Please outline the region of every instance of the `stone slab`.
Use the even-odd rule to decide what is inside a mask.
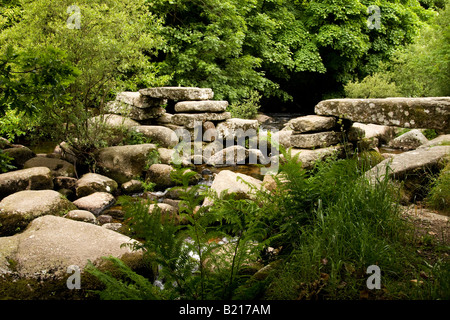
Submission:
[[[340,134],[337,132],[331,131],[322,132],[309,134],[292,134],[290,139],[291,145],[295,148],[305,149],[322,148],[337,144],[340,142]]]
[[[373,99],[335,99],[325,100],[318,103],[315,108],[315,113],[318,115],[342,117],[353,121],[365,123],[370,123],[382,125],[397,126],[407,128],[422,128],[435,129],[446,133],[450,133],[450,97],[428,97],[426,98],[395,98]]]
[[[205,101],[185,101],[179,102],[175,104],[175,111],[180,113],[184,112],[188,113],[193,112],[195,113],[200,112],[225,112],[228,105],[228,101],[219,101],[207,100]]]
[[[139,90],[139,93],[144,96],[148,96],[152,98],[165,99],[180,101],[184,101],[185,100],[189,101],[194,100],[209,100],[213,99],[214,94],[212,89],[208,88],[186,87],[157,87],[155,88],[148,88]]]

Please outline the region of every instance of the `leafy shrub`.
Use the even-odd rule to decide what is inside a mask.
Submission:
[[[244,99],[240,102],[236,102],[229,105],[228,110],[231,114],[233,118],[254,119],[256,116],[260,107],[260,102],[261,96],[255,91],[251,91],[248,97]]]
[[[16,167],[10,164],[13,160],[13,158],[12,158],[3,152],[4,151],[0,149],[0,172],[5,172],[16,169]]]
[[[431,140],[437,137],[438,135],[438,134],[435,129],[426,129],[422,131],[422,132],[427,139],[430,140]]]
[[[382,73],[375,73],[366,77],[360,82],[351,82],[347,83],[344,87],[346,97],[351,98],[379,98],[394,97],[401,96],[401,94],[395,83],[391,80],[389,76]]]
[[[7,137],[10,141],[14,141],[18,137],[22,136],[29,132],[33,130],[36,124],[26,116],[24,111],[19,111],[15,110],[7,109],[3,117],[0,117],[0,136]]]
[[[113,136],[110,131],[105,135],[89,126],[89,118],[102,113],[104,104],[114,96],[116,92],[164,84],[169,77],[157,77],[158,65],[151,61],[155,47],[161,44],[162,38],[157,35],[159,20],[149,12],[144,0],[134,1],[127,3],[115,0],[101,1],[77,1],[81,14],[81,25],[79,29],[69,29],[66,23],[70,15],[67,10],[73,3],[67,0],[61,1],[39,0],[22,2],[22,19],[0,33],[0,43],[2,58],[0,62],[0,107],[20,108],[34,113],[34,117],[39,125],[39,134],[55,141],[66,141],[82,153],[89,153],[91,148],[108,144]],[[12,63],[18,66],[8,70]],[[8,101],[2,101],[6,96]]]

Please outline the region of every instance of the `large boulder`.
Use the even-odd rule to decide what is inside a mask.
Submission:
[[[29,160],[36,156],[34,152],[30,149],[28,147],[22,146],[18,146],[10,148],[3,150],[5,154],[13,159],[11,163],[13,165],[17,168],[19,169],[23,168],[24,164]]]
[[[160,147],[167,148],[171,148],[175,147],[178,143],[179,139],[175,132],[169,128],[162,126],[147,125],[143,126],[137,126],[132,128],[131,130],[142,134],[146,137],[150,139],[152,143],[158,144]]]
[[[396,155],[381,162],[370,170],[366,172],[366,176],[371,183],[375,183],[386,176],[401,180],[407,178],[409,179],[415,176],[427,175],[431,172],[440,170],[444,165],[445,161],[449,158],[450,146],[434,146],[436,147],[422,148],[406,152]]]
[[[131,92],[127,91],[118,93],[116,97],[116,101],[119,101],[135,107],[143,109],[157,107],[167,104],[167,100],[163,99],[151,98],[152,97],[142,95],[138,92]]]
[[[54,177],[60,176],[61,177],[75,177],[75,169],[74,165],[64,160],[59,159],[55,158],[43,157],[35,157],[25,162],[24,167],[25,169],[29,168],[40,167],[46,167],[51,170]]]
[[[441,135],[431,140],[430,140],[418,147],[419,149],[424,148],[428,148],[441,145],[450,145],[450,134],[446,134],[448,135]]]
[[[318,103],[315,108],[315,114],[320,115],[342,117],[357,122],[403,127],[406,128],[425,128],[436,129],[450,134],[450,97],[428,97],[426,98],[395,98],[373,99],[335,99],[325,100]]]
[[[309,116],[304,116],[293,119],[289,121],[290,125],[295,132],[300,133],[311,132],[326,131],[332,129],[336,126],[337,122],[335,117],[329,117],[313,115],[307,115]]]
[[[175,104],[175,112],[184,112],[188,113],[195,112],[225,112],[228,105],[228,101],[222,101],[209,100],[205,101],[185,101],[179,102]]]
[[[121,189],[123,193],[128,194],[140,193],[140,192],[144,191],[144,186],[142,182],[143,181],[135,180],[131,180],[127,182],[126,182],[121,185]]]
[[[174,149],[162,148],[158,148],[159,157],[161,165],[162,164],[170,164],[173,162],[175,151]]]
[[[19,191],[26,190],[36,190],[53,189],[53,184],[52,173],[50,169],[46,167],[37,167],[33,168],[25,169],[0,174],[0,199],[4,197]]]
[[[298,149],[294,148],[290,149],[290,156],[292,157],[296,156],[297,161],[302,164],[302,168],[309,170],[313,168],[315,163],[318,161],[324,160],[326,158],[335,155],[338,157],[342,157],[345,153],[346,147],[348,146],[340,145],[335,145],[337,146],[332,146],[324,148],[320,148],[312,150],[310,149]],[[283,155],[280,155],[281,161],[285,160]]]
[[[338,144],[340,141],[341,136],[340,133],[332,131],[327,131],[325,132],[314,133],[306,134],[292,134],[290,140],[291,144],[294,148],[309,149],[318,148],[322,148]]]
[[[132,118],[121,116],[122,115],[110,114],[104,114],[102,115],[96,116],[90,119],[89,120],[89,124],[91,127],[96,126],[105,126],[113,128],[120,128],[129,129],[133,127],[141,125],[136,121],[131,119]]]
[[[223,121],[231,118],[231,113],[229,112],[214,113],[208,112],[210,113],[177,113],[172,116],[171,120],[174,125],[182,126],[188,129],[194,129],[195,125],[195,122],[200,122],[202,123],[206,121]]]
[[[288,148],[292,146],[291,143],[291,137],[293,133],[293,131],[291,130],[283,130],[279,131],[272,133],[272,137],[273,141],[277,141],[278,139],[278,143],[286,148]]]
[[[216,126],[217,134],[217,139],[224,139],[229,140],[236,139],[237,137],[246,135],[256,139],[259,126],[259,122],[256,120],[241,119],[237,118],[232,118],[220,123]]]
[[[29,222],[38,217],[45,215],[61,215],[76,208],[71,202],[66,199],[58,192],[51,190],[25,190],[13,194],[3,199],[0,203],[0,235],[4,236],[13,234],[24,229],[28,224]]]
[[[209,100],[213,99],[214,95],[213,90],[209,88],[185,87],[158,87],[154,88],[149,88],[138,90],[141,95],[159,99],[166,99],[179,101],[188,100]]]
[[[85,210],[90,212],[97,216],[102,212],[112,206],[115,202],[115,198],[110,193],[104,192],[96,192],[87,196],[77,199],[73,203],[78,209]]]
[[[143,144],[139,145],[131,145],[110,147],[99,149],[95,155],[100,172],[102,174],[113,179],[120,184],[128,181],[136,177],[140,177],[148,164],[148,158],[151,152],[156,149],[156,145],[152,144]]]
[[[411,150],[415,149],[424,144],[428,142],[428,140],[419,129],[414,129],[409,131],[390,141],[388,145],[389,147],[394,148],[405,150]]]
[[[133,268],[141,267],[143,254],[140,250],[134,251],[128,246],[122,244],[131,244],[135,241],[124,235],[90,223],[81,222],[54,216],[44,216],[34,220],[23,233],[12,236],[0,238],[0,286],[1,292],[15,299],[28,299],[33,296],[39,299],[54,299],[55,296],[76,294],[80,290],[69,290],[67,284],[75,282],[68,278],[74,274],[74,266],[80,271],[81,288],[87,290],[95,288],[100,289],[99,284],[84,271],[90,260],[97,267],[105,271],[111,266],[104,261],[103,257],[113,256],[120,259]],[[27,291],[19,289],[25,280]]]
[[[165,109],[162,107],[154,107],[144,108],[136,107],[132,105],[119,101],[109,101],[105,107],[105,111],[109,113],[121,115],[128,117],[133,120],[137,120],[139,121],[151,119],[155,119],[161,116],[165,113]]]
[[[95,215],[89,211],[85,210],[72,210],[68,212],[68,213],[64,215],[64,218],[91,223],[97,223],[97,219]]]
[[[367,124],[356,122],[354,122],[351,129],[356,128],[355,133],[357,135],[355,141],[359,138],[366,138],[368,139],[373,138],[377,138],[380,142],[385,143],[389,142],[391,140],[395,137],[395,128],[390,126],[381,125],[373,124]]]
[[[210,157],[204,157],[207,164],[213,166],[232,166],[238,164],[245,164],[246,160],[249,155],[249,150],[242,146],[238,145],[234,145],[218,151]]]
[[[76,183],[75,188],[77,198],[78,197],[83,197],[91,194],[97,192],[105,192],[114,193],[118,188],[117,182],[105,176],[99,174],[93,173],[87,173],[80,178]]]
[[[175,183],[172,179],[171,174],[176,171],[173,167],[167,164],[154,164],[149,167],[146,176],[146,180],[156,184],[157,189],[164,189],[175,185]]]
[[[165,189],[169,187],[175,186],[177,182],[173,178],[173,174],[177,171],[172,166],[165,164],[154,164],[149,167],[146,176],[146,181],[148,181],[156,184],[155,188],[160,189]],[[189,179],[189,184],[193,184],[197,183],[200,179],[201,175],[197,174]],[[187,172],[192,172],[192,170],[188,169],[183,172],[183,174],[189,173]]]
[[[236,199],[253,199],[255,196],[255,190],[259,190],[264,186],[262,181],[247,175],[240,173],[236,173],[232,171],[228,170],[223,170],[218,173],[213,182],[211,186],[210,190],[220,196],[224,191],[228,194],[235,194]],[[214,200],[210,197],[206,197],[203,203],[204,206],[212,205]]]

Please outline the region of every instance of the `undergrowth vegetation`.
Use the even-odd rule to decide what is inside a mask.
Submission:
[[[102,299],[361,299],[437,299],[448,298],[449,269],[448,246],[441,246],[442,257],[430,263],[418,254],[412,226],[402,216],[398,205],[397,192],[388,179],[372,185],[363,176],[364,168],[357,159],[340,160],[333,158],[317,163],[313,170],[305,171],[298,163],[298,159],[283,150],[285,159],[276,178],[278,187],[273,191],[256,190],[256,199],[238,199],[232,194],[215,194],[201,185],[188,186],[189,173],[177,175],[184,187],[179,216],[169,214],[156,206],[149,215],[149,203],[137,198],[122,198],[121,203],[126,211],[130,237],[139,240],[132,245],[133,250],[142,249],[153,272],[151,277],[141,277],[117,259],[109,257],[124,275],[119,279],[90,265],[88,271],[98,277],[105,285],[104,290],[97,292]],[[377,265],[381,271],[381,290],[368,290],[366,282],[369,276],[367,267]],[[200,206],[206,196],[214,200],[212,206]]]

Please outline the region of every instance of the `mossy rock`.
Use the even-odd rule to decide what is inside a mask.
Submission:
[[[102,289],[103,285],[96,278],[86,271],[89,261],[97,268],[103,272],[107,271],[117,275],[116,267],[103,257],[114,257],[120,259],[133,270],[141,272],[145,270],[151,279],[152,274],[145,264],[142,251],[133,251],[129,246],[121,246],[125,243],[132,243],[132,239],[117,232],[88,223],[48,215],[33,220],[24,232],[8,237],[0,237],[0,296],[5,299],[92,299],[99,298],[94,294],[90,293],[89,290]],[[67,268],[71,266],[78,266],[80,271],[80,289],[69,289],[67,285],[69,278],[75,273]]]
[[[3,199],[0,203],[0,236],[6,236],[11,235],[22,230],[34,219],[44,215],[59,215],[61,216],[71,210],[77,209],[75,205],[57,192],[52,190],[25,190],[13,194]]]

